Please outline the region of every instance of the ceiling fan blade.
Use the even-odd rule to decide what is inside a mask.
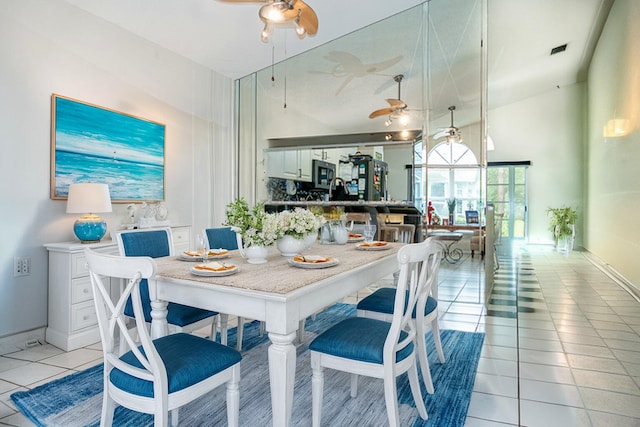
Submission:
[[[301,0],[297,0],[294,4],[294,9],[300,9],[300,16],[299,20],[300,24],[306,31],[309,36],[313,36],[317,33],[318,29],[318,18],[315,12],[311,7]]]
[[[386,101],[390,104],[391,108],[396,110],[403,109],[407,108],[407,104],[405,104],[402,100],[396,99],[386,99]]]
[[[443,130],[433,135],[433,139],[436,140],[450,135],[450,131],[447,129],[448,130]]]
[[[393,114],[395,110],[391,108],[383,108],[385,109],[381,109],[373,111],[369,116],[370,119],[376,118],[381,116]]]

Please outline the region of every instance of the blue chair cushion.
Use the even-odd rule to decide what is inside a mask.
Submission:
[[[361,300],[357,305],[357,310],[363,310],[389,314],[393,314],[396,290],[395,288],[380,288],[370,295]],[[437,309],[437,300],[429,295],[426,302],[424,315],[426,316]],[[416,311],[415,308],[411,317],[416,318]]]
[[[237,238],[235,232],[231,230],[231,227],[221,227],[217,228],[210,228],[205,230],[208,240],[210,249],[215,249],[220,248],[222,249],[233,250],[238,249]]]
[[[162,230],[151,231],[128,233],[122,233],[121,236],[124,251],[126,256],[148,256],[154,258],[156,258],[170,255],[170,244],[166,231]]]
[[[126,256],[147,256],[156,258],[170,255],[169,239],[166,231],[162,230],[148,231],[128,233],[121,234],[124,252]],[[219,313],[170,302],[168,306],[167,323],[182,327],[216,315]],[[151,322],[151,307],[147,280],[143,279],[140,283],[140,289],[143,311],[146,322]],[[131,298],[129,298],[125,306],[124,314],[129,317],[134,317],[134,315]]]
[[[155,346],[166,368],[168,380],[168,393],[174,393],[197,383],[238,363],[242,358],[239,352],[230,347],[225,346],[215,342],[192,335],[183,333],[178,333],[154,340]],[[114,368],[110,373],[110,381],[118,388],[133,394],[146,397],[153,397],[153,382],[139,379]],[[137,368],[143,368],[140,363],[130,350],[119,358]]]
[[[181,327],[186,326],[207,318],[215,316],[219,312],[205,310],[176,303],[168,302],[167,323]],[[146,279],[142,279],[140,283],[140,289],[142,305],[145,320],[148,324],[152,321],[151,314],[151,307],[148,287],[148,283]],[[134,317],[132,302],[130,297],[125,305],[124,314],[129,317]]]
[[[348,359],[379,364],[383,364],[383,354],[384,344],[390,328],[390,323],[374,319],[355,317],[351,317],[340,322],[315,338],[309,346],[310,350]],[[410,355],[413,351],[413,343],[411,343],[397,353],[395,361],[401,361]],[[401,331],[401,340],[407,337],[407,332]]]

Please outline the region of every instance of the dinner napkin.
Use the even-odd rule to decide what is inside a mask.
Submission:
[[[376,241],[375,242],[367,243],[361,243],[360,246],[365,247],[377,247],[386,246],[388,242],[384,242]]]
[[[228,253],[228,250],[220,248],[221,249],[210,249],[209,254],[210,255],[220,255]]]
[[[188,255],[186,256],[194,257],[201,256],[196,252],[188,251],[184,251],[184,254]]]
[[[217,262],[208,262],[210,263],[202,264],[198,264],[193,267],[200,270],[218,271],[222,271],[229,270],[235,268],[235,265],[226,264],[222,264]]]
[[[313,263],[317,263],[326,262],[332,260],[330,259],[332,258],[315,255],[310,255],[306,256],[294,256],[294,261],[299,262]]]

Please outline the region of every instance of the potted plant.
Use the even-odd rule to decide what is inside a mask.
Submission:
[[[448,199],[447,202],[449,213],[449,224],[452,225],[454,224],[455,214],[455,210],[457,202],[458,201],[454,198],[452,199]]]
[[[569,253],[573,248],[573,240],[575,236],[575,225],[577,217],[577,210],[571,207],[563,207],[559,208],[548,208],[547,212],[550,218],[549,230],[553,233],[555,245],[557,250],[561,251],[565,250]]]
[[[278,228],[278,220],[276,214],[265,213],[263,203],[256,204],[253,208],[249,208],[248,203],[242,197],[227,205],[227,219],[224,225],[231,226],[232,230],[237,233],[238,241],[238,246],[242,256],[247,258],[249,263],[258,264],[266,262],[267,247],[273,244],[280,236]]]
[[[280,236],[276,242],[276,246],[283,256],[292,256],[298,254],[304,249],[312,245],[317,237],[317,231],[321,224],[321,217],[319,217],[310,210],[298,207],[292,211],[288,210],[284,210],[277,215],[278,227],[278,233]]]

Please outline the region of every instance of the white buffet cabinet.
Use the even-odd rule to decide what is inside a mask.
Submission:
[[[45,333],[45,340],[59,348],[68,351],[101,341],[97,322],[88,270],[84,254],[84,248],[89,247],[101,253],[118,254],[116,241],[104,240],[94,244],[83,244],[78,241],[44,244],[49,254],[48,289],[48,323]],[[172,227],[175,254],[190,249],[191,235],[191,227],[187,226]],[[112,298],[117,298],[120,288],[119,283],[111,283],[111,292]]]

